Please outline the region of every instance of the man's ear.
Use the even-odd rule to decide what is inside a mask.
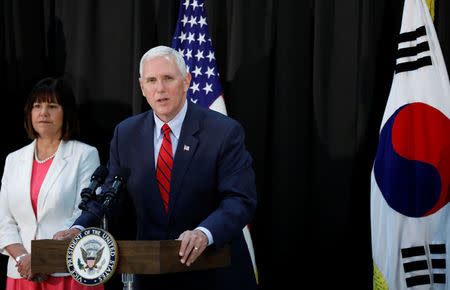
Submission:
[[[141,78],[137,79],[139,80],[139,82],[142,94],[143,95],[145,96],[143,88],[143,79]]]
[[[184,84],[185,84],[184,88],[184,92],[187,93],[187,91],[188,91],[191,80],[191,74],[188,72],[187,72],[184,77]]]

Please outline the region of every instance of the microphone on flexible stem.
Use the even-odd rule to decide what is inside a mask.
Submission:
[[[107,168],[105,166],[99,165],[91,177],[91,179],[90,183],[88,187],[83,189],[80,194],[82,200],[79,205],[79,209],[86,211],[88,211],[87,203],[92,200],[96,198],[96,194],[95,192],[97,188],[103,184],[109,172]]]
[[[130,169],[128,168],[120,168],[114,178],[114,180],[112,186],[104,192],[104,195],[105,199],[102,208],[104,212],[107,208],[108,208],[110,204],[115,198],[117,194],[126,183],[128,178],[130,174]]]

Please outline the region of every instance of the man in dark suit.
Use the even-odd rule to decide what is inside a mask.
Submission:
[[[226,289],[256,289],[256,283],[249,253],[242,232],[243,227],[252,220],[256,205],[256,193],[252,159],[245,148],[243,128],[238,122],[221,114],[187,102],[186,97],[191,78],[181,55],[170,47],[159,46],[148,51],[141,59],[139,82],[143,93],[152,109],[122,121],[116,128],[111,142],[108,166],[110,173],[118,172],[120,168],[129,168],[131,172],[123,194],[131,200],[135,209],[137,228],[136,240],[153,240],[178,239],[182,242],[179,252],[180,262],[189,266],[202,254],[206,247],[220,248],[227,243],[231,245],[231,267],[221,269],[160,275],[137,275],[137,289]],[[86,212],[74,223],[85,227],[94,224],[93,216]],[[110,177],[105,186],[112,182]]]

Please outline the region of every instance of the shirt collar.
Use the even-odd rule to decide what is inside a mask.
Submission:
[[[182,124],[186,115],[187,109],[187,100],[185,100],[182,108],[174,118],[167,123],[169,126],[173,135],[178,139],[179,139],[180,134],[182,126]],[[164,122],[158,118],[154,111],[153,112],[155,123],[156,136],[157,140],[160,137],[161,133],[161,129],[165,122]]]

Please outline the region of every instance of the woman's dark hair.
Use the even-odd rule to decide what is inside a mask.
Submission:
[[[39,134],[33,129],[31,114],[34,103],[39,102],[51,102],[58,103],[63,108],[63,122],[61,139],[67,141],[76,138],[79,133],[79,122],[77,116],[77,108],[74,95],[71,87],[62,79],[49,77],[38,81],[27,98],[24,110],[25,124],[25,128],[29,138],[32,139],[39,137]]]

